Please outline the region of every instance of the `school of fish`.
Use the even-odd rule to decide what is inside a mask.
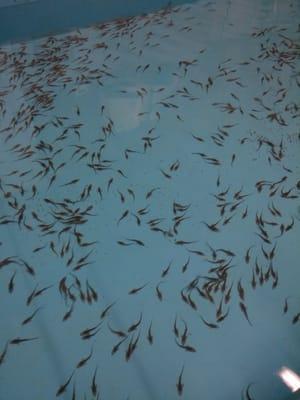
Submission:
[[[300,333],[300,305],[296,290],[299,280],[299,200],[300,192],[299,155],[300,133],[299,125],[300,49],[299,2],[290,0],[281,23],[265,25],[262,19],[256,27],[251,18],[237,28],[238,21],[221,13],[232,2],[198,2],[188,5],[170,6],[151,14],[116,20],[63,34],[0,47],[0,293],[1,307],[0,358],[0,400],[31,399],[200,399],[214,400],[237,398],[259,400],[262,382],[246,373],[229,394],[204,396],[205,374],[213,376],[215,362],[222,359],[217,343],[233,338],[247,343],[274,319],[289,332]],[[214,35],[207,32],[207,21],[212,25],[224,23],[223,30]],[[241,30],[236,41],[235,29]]]

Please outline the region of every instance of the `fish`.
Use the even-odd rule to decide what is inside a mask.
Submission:
[[[133,295],[139,292],[149,284],[147,283],[137,288],[135,288],[131,289],[128,293],[129,295]]]
[[[151,322],[148,329],[147,334],[147,339],[150,345],[154,344],[153,343],[153,339],[152,328],[152,320]]]
[[[250,246],[247,251],[245,256],[245,260],[246,264],[249,264],[250,260],[250,250],[255,246]]]
[[[183,320],[182,320],[185,326],[183,334],[181,336],[181,344],[184,345],[185,345],[186,342],[188,337],[188,328],[186,322]]]
[[[175,344],[176,342],[177,346],[183,349],[188,352],[192,352],[192,353],[196,352],[196,349],[193,347],[189,345],[183,345],[178,342],[177,341],[175,338]]]
[[[144,242],[138,239],[125,239],[136,244],[140,246],[145,246]]]
[[[6,344],[4,348],[0,354],[0,364],[1,366],[4,362],[8,351],[8,348],[9,342],[6,342]]]
[[[183,366],[179,375],[176,385],[178,395],[181,396],[183,393],[184,385],[182,381],[183,374],[184,370],[184,366]]]
[[[215,329],[219,328],[220,327],[216,324],[207,322],[200,314],[200,317],[204,324],[210,328]]]
[[[127,338],[126,336],[125,338],[124,338],[114,346],[113,347],[111,351],[111,355],[114,355],[119,349],[122,344]]]
[[[80,335],[82,339],[89,338],[93,337],[96,333],[98,333],[101,328],[103,321],[101,321],[93,327],[84,329],[80,334]]]
[[[93,347],[87,357],[82,358],[77,364],[76,367],[78,369],[84,366],[91,358],[93,354]]]
[[[181,273],[185,273],[189,264],[190,260],[190,257],[189,256],[186,262],[182,267],[181,271],[183,272]]]
[[[139,319],[136,323],[134,323],[129,327],[127,331],[128,331],[128,333],[132,332],[138,328],[142,321],[142,314],[141,312]]]
[[[250,394],[250,388],[253,384],[254,383],[249,383],[251,384],[248,384],[245,390],[245,399],[248,400],[254,400],[254,399]]]
[[[41,308],[42,307],[38,307],[33,313],[22,321],[21,325],[25,325],[31,322],[35,316]]]
[[[170,261],[166,268],[162,271],[161,276],[161,278],[165,278],[168,274],[172,263],[172,261]]]
[[[159,189],[161,188],[157,187],[152,189],[148,192],[147,192],[145,197],[147,198],[145,199],[150,199],[148,198],[152,197],[153,193],[158,190],[161,190]]]
[[[156,294],[159,300],[161,301],[163,300],[163,296],[161,290],[159,289],[159,285],[163,282],[161,282],[156,286],[155,291],[156,289]]]
[[[244,303],[240,302],[239,301],[239,306],[241,310],[248,322],[251,327],[252,325],[251,321],[250,321],[248,316],[247,309]]]
[[[119,223],[129,215],[129,210],[126,210],[121,216],[117,222],[117,225],[119,225]]]
[[[216,223],[210,224],[209,224],[204,221],[200,221],[200,223],[206,224],[204,225],[210,230],[214,232],[219,232],[219,228],[216,226],[219,224],[220,220],[219,219]]]
[[[70,319],[71,316],[74,310],[74,301],[71,306],[68,310],[64,315],[62,319],[63,322],[68,321],[66,320]]]
[[[98,389],[97,387],[96,380],[96,376],[98,368],[97,366],[95,369],[95,370],[92,381],[91,386],[91,391],[94,397],[95,395],[96,397]]]
[[[140,334],[140,332],[135,340],[134,339],[134,334],[132,337],[129,344],[125,354],[125,360],[128,361],[131,357],[137,346],[139,340]]]
[[[227,291],[224,297],[224,303],[226,304],[230,301],[232,288],[233,287],[233,283]]]
[[[127,334],[125,332],[118,330],[114,330],[109,326],[111,325],[107,324],[108,327],[111,332],[116,335],[120,337],[127,337]]]
[[[56,393],[56,397],[58,397],[65,392],[73,377],[75,372],[75,369],[65,383],[61,385],[58,389]]]
[[[173,331],[176,337],[178,338],[179,336],[179,332],[177,326],[177,317],[176,315],[173,326]]]
[[[15,271],[12,276],[10,280],[8,285],[8,289],[9,293],[12,293],[14,289],[14,281],[17,271]]]
[[[100,316],[101,319],[105,318],[108,313],[112,307],[117,303],[115,302],[112,303],[105,308],[102,312]]]
[[[243,287],[241,283],[241,280],[239,280],[238,283],[237,288],[240,299],[243,301],[245,300],[245,292]]]
[[[18,345],[24,343],[34,341],[39,339],[39,337],[27,338],[23,338],[17,337],[13,339],[8,343],[14,345]]]

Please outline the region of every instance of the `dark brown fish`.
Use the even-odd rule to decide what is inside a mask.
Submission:
[[[176,337],[178,338],[179,336],[179,332],[177,326],[177,317],[176,315],[173,326],[173,331]]]
[[[246,400],[254,400],[254,399],[250,394],[250,388],[252,384],[253,386],[253,383],[252,383],[248,384],[248,385],[245,391],[245,396]]]
[[[135,323],[132,324],[128,329],[129,334],[131,332],[132,332],[138,328],[142,320],[142,314],[141,312],[139,320]]]
[[[119,349],[122,344],[127,338],[126,336],[125,338],[124,338],[113,347],[111,351],[111,355],[114,355]]]
[[[121,216],[117,222],[117,225],[119,225],[119,223],[129,215],[129,210],[126,210]]]
[[[175,340],[175,344],[176,342],[177,346],[183,349],[188,352],[196,352],[196,349],[193,347],[189,345],[183,345],[177,342],[176,338]]]
[[[40,307],[36,309],[30,316],[23,320],[22,325],[25,325],[31,322],[37,313],[41,308],[42,307]]]
[[[58,397],[65,392],[72,379],[75,372],[75,370],[74,370],[66,382],[60,386],[56,393],[56,397]]]
[[[247,311],[247,309],[244,303],[240,302],[239,301],[239,305],[242,312],[250,325],[251,327],[252,325],[252,324],[249,319]]]
[[[185,273],[189,264],[190,260],[190,257],[189,256],[186,262],[182,267],[181,271],[183,272],[181,273]]]
[[[162,282],[161,282],[156,286],[155,291],[156,289],[156,294],[159,300],[161,301],[163,300],[163,296],[161,290],[160,291],[159,287]]]
[[[8,348],[9,342],[7,342],[3,350],[0,354],[0,365],[2,365],[4,363],[6,355],[7,355]]]
[[[16,338],[11,340],[9,343],[13,345],[20,345],[18,344],[34,341],[39,339],[38,337],[30,338],[22,338],[18,337]]]
[[[129,295],[133,295],[139,292],[149,284],[147,283],[137,288],[135,288],[131,289],[128,293]]]
[[[210,328],[215,329],[219,328],[220,327],[216,324],[207,322],[200,314],[200,317],[204,324]]]
[[[184,370],[184,365],[182,368],[176,384],[177,392],[179,396],[181,396],[183,392],[184,385],[182,381],[182,378]]]
[[[117,303],[115,302],[112,303],[105,308],[102,312],[100,316],[101,319],[105,318],[110,309]]]
[[[245,297],[245,292],[243,287],[241,283],[241,278],[238,282],[237,287],[238,293],[241,300],[244,301]]]
[[[147,339],[150,345],[154,344],[153,343],[153,339],[152,328],[152,322],[151,322],[148,329],[147,334]]]
[[[84,358],[81,359],[78,363],[76,367],[78,369],[84,366],[91,358],[93,354],[93,348],[92,348],[88,356]]]
[[[162,271],[161,276],[162,278],[166,277],[169,272],[172,262],[173,261],[170,261],[167,267]]]
[[[107,324],[110,331],[114,334],[120,337],[127,337],[127,334],[124,332],[119,330],[115,330],[111,328],[109,324]]]
[[[91,385],[91,391],[94,397],[95,396],[97,395],[98,388],[97,390],[96,377],[96,376],[98,368],[99,367],[96,367],[93,377]]]
[[[15,271],[12,276],[10,280],[8,285],[8,289],[9,293],[12,293],[14,289],[14,280],[16,275],[16,271]]]

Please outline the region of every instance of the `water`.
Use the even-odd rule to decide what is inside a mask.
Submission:
[[[227,1],[205,3],[201,1],[147,15],[1,48],[1,137],[0,302],[1,312],[0,350],[4,356],[0,368],[0,400],[71,398],[94,399],[91,386],[94,376],[101,399],[174,399],[180,396],[176,386],[182,369],[183,399],[241,399],[248,385],[253,399],[285,399],[289,393],[275,374],[283,364],[300,372],[299,332],[299,189],[299,2]],[[88,339],[82,332],[99,325],[94,336]],[[112,350],[125,333],[125,339],[112,356]],[[58,390],[73,375],[64,393]],[[17,338],[34,340],[16,344]],[[83,366],[77,363],[91,355]]]

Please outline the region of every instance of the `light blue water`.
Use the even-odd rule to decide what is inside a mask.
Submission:
[[[300,372],[299,220],[299,2],[253,1],[202,2],[166,9],[157,13],[79,30],[67,34],[4,47],[0,51],[1,160],[0,271],[0,360],[0,400],[12,400],[69,399],[175,399],[181,396],[176,385],[183,367],[181,398],[215,400],[244,398],[247,385],[254,400],[284,400],[289,394],[275,373],[284,365]],[[87,340],[82,332],[101,323],[96,335]],[[113,355],[112,350],[121,339],[113,330],[126,337]],[[58,391],[74,373],[63,394]],[[15,344],[18,338],[35,340]],[[77,364],[91,354],[83,367]],[[248,322],[240,306],[247,308]],[[150,324],[153,343],[148,338]],[[91,386],[94,375],[97,388]]]

